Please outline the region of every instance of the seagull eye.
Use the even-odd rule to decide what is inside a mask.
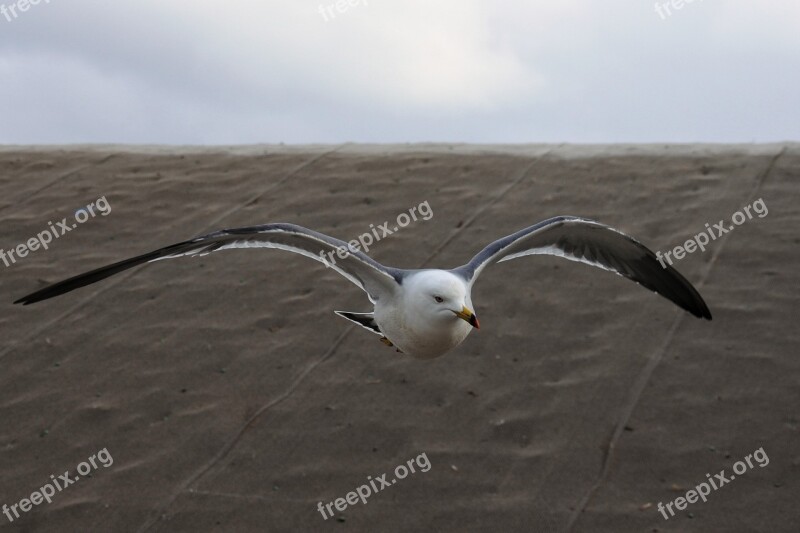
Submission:
[[[442,297],[438,296],[434,296],[435,301],[438,303],[442,303],[444,301]]]

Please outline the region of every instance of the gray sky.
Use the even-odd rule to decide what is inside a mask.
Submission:
[[[467,142],[761,142],[800,139],[800,1],[796,0],[604,0],[345,0],[346,12],[337,11],[334,0],[140,0],[134,1],[42,0],[22,13],[11,0],[0,0],[0,73],[0,144],[112,142],[191,144],[462,141]]]

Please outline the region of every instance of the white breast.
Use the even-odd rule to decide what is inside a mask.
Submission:
[[[417,315],[405,313],[402,307],[386,305],[382,305],[378,302],[375,308],[375,319],[385,336],[404,353],[415,358],[426,359],[439,357],[459,345],[467,336],[473,328],[469,324],[455,316],[443,323],[432,323]]]

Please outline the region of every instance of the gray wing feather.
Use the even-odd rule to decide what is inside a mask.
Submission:
[[[558,256],[573,261],[585,263],[623,276],[667,298],[677,305],[698,317],[711,319],[711,313],[697,290],[675,269],[670,266],[662,267],[653,252],[631,237],[617,230],[589,219],[567,216],[560,216],[546,220],[489,244],[467,264],[454,270],[472,285],[484,268],[488,265],[528,255],[544,254]]]
[[[218,250],[248,248],[274,248],[298,253],[326,264],[365,291],[373,302],[395,291],[402,276],[401,271],[383,266],[363,253],[353,249],[345,242],[294,224],[278,223],[222,230],[169,246],[70,278],[39,290],[14,302],[26,305],[54,297],[101,280],[144,263],[186,256],[201,256]],[[344,260],[334,253],[332,261],[328,261],[321,255],[344,248],[348,252]]]

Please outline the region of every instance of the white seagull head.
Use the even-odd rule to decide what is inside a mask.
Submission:
[[[479,323],[477,317],[473,311],[469,286],[464,279],[448,271],[434,269],[419,271],[407,277],[403,282],[406,301],[412,312],[425,321],[431,324],[452,324],[455,319],[462,319],[475,328],[479,328]]]

